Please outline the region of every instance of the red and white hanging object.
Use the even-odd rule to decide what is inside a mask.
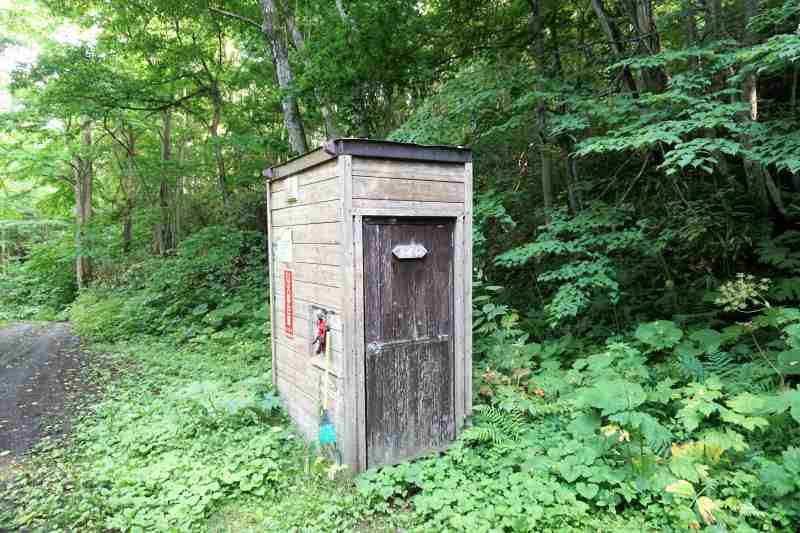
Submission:
[[[284,270],[283,274],[284,316],[284,331],[287,337],[292,338],[293,336],[293,272],[290,270]]]

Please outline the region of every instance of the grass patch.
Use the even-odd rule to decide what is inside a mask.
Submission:
[[[197,343],[182,347],[147,336],[124,344],[94,346],[93,350],[103,352],[106,363],[93,370],[93,381],[107,384],[100,400],[79,415],[68,445],[41,446],[1,497],[16,504],[0,512],[0,526],[89,531],[117,530],[124,531],[212,531],[283,530],[320,523],[320,529],[369,530],[370,510],[350,480],[335,476],[329,463],[320,459],[293,431],[269,389],[269,362],[262,343],[241,342],[233,344]]]

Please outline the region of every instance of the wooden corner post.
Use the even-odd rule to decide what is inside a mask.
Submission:
[[[357,358],[355,354],[357,344],[356,335],[358,315],[356,311],[355,292],[356,269],[355,264],[358,259],[354,252],[353,240],[354,234],[354,224],[352,210],[352,155],[339,155],[337,162],[337,172],[340,181],[341,215],[342,224],[341,245],[343,256],[343,319],[342,323],[343,333],[343,344],[342,348],[343,358],[343,391],[339,417],[342,434],[341,450],[344,464],[358,464],[359,420],[356,406],[358,402],[358,383]]]

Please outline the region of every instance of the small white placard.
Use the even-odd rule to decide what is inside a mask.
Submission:
[[[395,257],[402,260],[409,259],[419,259],[423,258],[427,255],[428,251],[422,244],[414,243],[397,245],[393,248],[392,252]]]
[[[287,228],[275,241],[275,261],[288,263],[293,261],[293,245],[292,230]]]

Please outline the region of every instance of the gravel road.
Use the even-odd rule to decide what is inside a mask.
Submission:
[[[81,391],[81,371],[86,363],[85,354],[80,351],[78,338],[73,335],[68,323],[16,323],[0,329],[0,471],[11,462],[18,460],[37,442],[45,436],[60,435],[68,429],[69,417],[68,408],[74,395]]]

